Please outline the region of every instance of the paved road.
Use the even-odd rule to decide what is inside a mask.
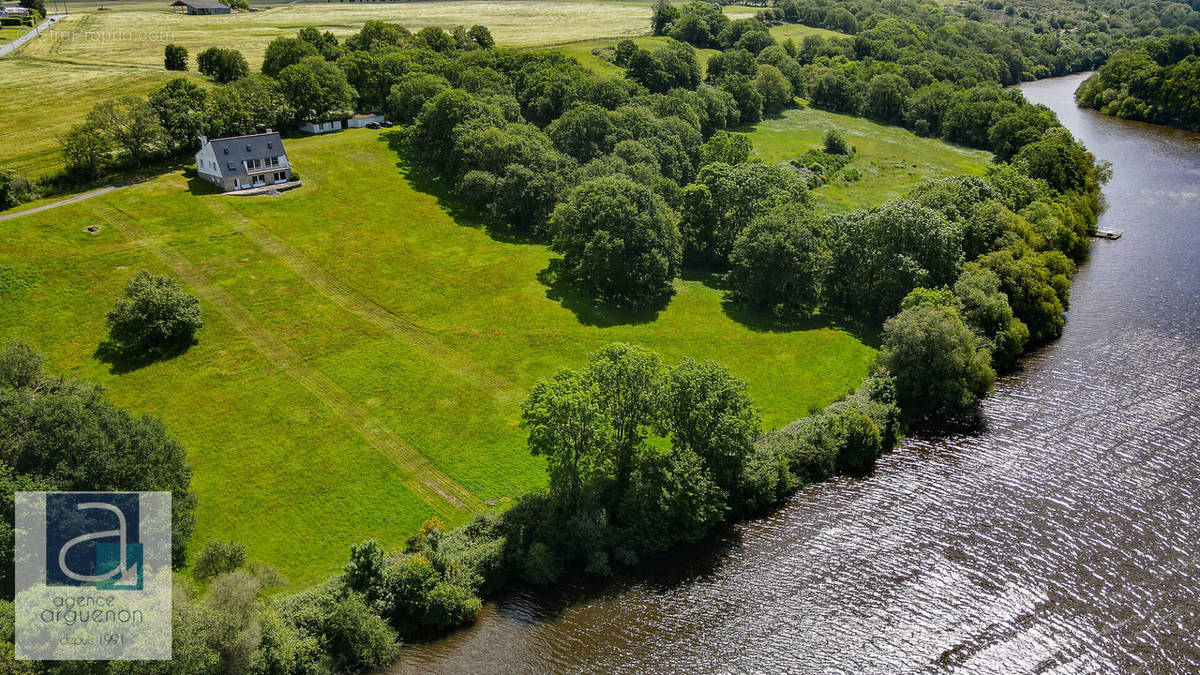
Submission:
[[[0,58],[7,55],[26,43],[40,36],[49,26],[67,16],[66,14],[55,14],[48,17],[40,24],[37,27],[22,35],[10,42],[0,46]]]
[[[77,202],[105,194],[136,184],[135,182],[121,185],[104,187],[50,203],[36,207],[6,214],[0,214],[0,221],[3,221],[55,208],[60,206]]]

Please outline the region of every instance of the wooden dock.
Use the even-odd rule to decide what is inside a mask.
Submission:
[[[1091,236],[1105,239],[1114,240],[1118,239],[1123,235],[1123,231],[1119,230],[1108,230],[1096,229]]]

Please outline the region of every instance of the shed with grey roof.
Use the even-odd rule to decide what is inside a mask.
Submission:
[[[232,9],[227,5],[217,0],[176,0],[176,2],[170,3],[170,7],[177,8],[191,15],[201,15],[228,14],[232,13]]]

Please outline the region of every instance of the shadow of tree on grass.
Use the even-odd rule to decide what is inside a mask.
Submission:
[[[665,293],[653,303],[645,306],[629,306],[598,303],[583,289],[574,283],[564,274],[562,258],[554,258],[537,276],[538,281],[547,287],[546,297],[559,303],[574,314],[581,324],[596,327],[609,327],[621,325],[634,325],[650,323],[656,320],[661,312],[668,306],[673,293]]]
[[[403,132],[392,130],[379,136],[397,156],[396,166],[416,191],[434,197],[438,207],[444,211],[459,225],[481,230],[497,242],[525,245],[544,245],[548,243],[544,238],[506,226],[497,222],[486,213],[457,196],[450,185],[412,159],[407,140]]]
[[[193,336],[185,340],[180,340],[152,350],[141,350],[120,345],[107,338],[98,345],[93,355],[97,360],[108,365],[111,373],[119,375],[135,371],[158,362],[169,361],[185,353],[198,342]]]

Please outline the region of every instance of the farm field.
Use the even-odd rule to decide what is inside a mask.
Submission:
[[[415,30],[426,26],[487,25],[500,45],[519,48],[577,42],[583,39],[645,35],[649,29],[650,5],[627,2],[588,2],[531,0],[379,3],[375,4],[307,3],[279,6],[264,11],[220,16],[186,16],[166,10],[166,2],[118,2],[72,5],[73,15],[11,56],[0,59],[0,108],[7,112],[0,121],[0,166],[36,176],[53,172],[61,165],[56,137],[81,120],[96,102],[126,94],[142,95],[180,74],[163,70],[163,49],[167,43],[179,43],[188,49],[194,78],[194,55],[210,46],[236,48],[244,54],[252,70],[259,70],[267,44],[278,36],[291,36],[303,26],[313,25],[343,38],[359,30],[367,19],[391,21]]]
[[[982,175],[992,157],[991,153],[949,144],[939,140],[920,137],[900,127],[880,124],[861,118],[809,108],[787,109],[779,116],[767,119],[755,126],[751,138],[757,157],[773,163],[798,158],[805,150],[822,148],[825,130],[832,128],[841,131],[851,145],[857,148],[856,158],[849,164],[861,174],[860,180],[850,182],[838,178],[813,192],[815,205],[822,211],[842,211],[876,206],[889,199],[899,197],[923,180],[963,174]]]
[[[5,44],[21,36],[25,32],[30,29],[26,26],[0,26],[0,45]]]
[[[199,501],[195,547],[217,537],[247,543],[250,556],[278,567],[294,585],[322,579],[341,566],[350,545],[371,536],[394,548],[425,518],[436,515],[453,524],[545,480],[542,460],[528,456],[518,421],[520,403],[533,383],[563,367],[580,365],[591,350],[616,340],[653,348],[672,362],[686,355],[719,360],[748,382],[767,428],[781,425],[853,388],[866,373],[875,351],[849,332],[819,323],[795,329],[771,327],[727,313],[720,291],[699,280],[677,281],[676,296],[657,316],[612,317],[566,307],[540,278],[554,256],[544,246],[493,237],[407,170],[386,142],[386,132],[359,130],[287,141],[289,153],[306,185],[277,197],[234,197],[214,194],[179,172],[82,202],[5,222],[0,248],[0,336],[25,338],[50,355],[52,370],[101,382],[120,406],[158,416],[189,451]],[[126,280],[140,268],[172,275],[201,298],[205,324],[193,349],[174,359],[118,375],[92,355],[104,332],[104,315]]]

